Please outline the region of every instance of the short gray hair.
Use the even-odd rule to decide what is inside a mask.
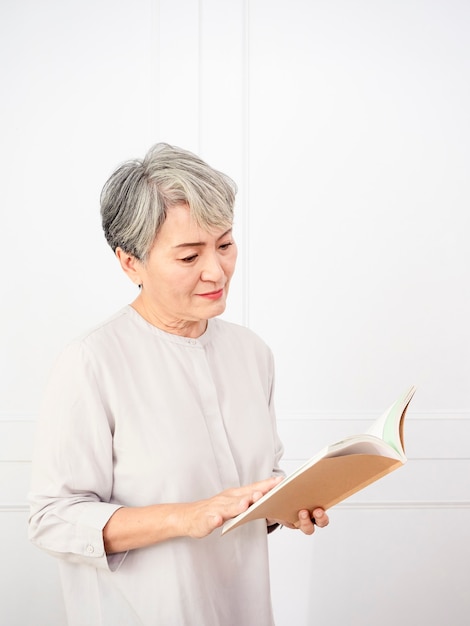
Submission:
[[[213,227],[230,228],[233,221],[233,210],[237,188],[233,180],[224,174],[214,169],[193,153],[165,143],[158,143],[150,149],[144,159],[127,161],[115,170],[104,186],[100,196],[102,224],[106,239],[114,252],[118,246],[144,263],[159,230],[166,219],[167,211],[170,207],[183,203],[187,204],[193,217],[198,225],[207,229]]]

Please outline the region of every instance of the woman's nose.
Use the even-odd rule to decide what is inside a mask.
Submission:
[[[224,276],[224,272],[220,260],[216,254],[210,254],[205,258],[205,262],[201,274],[201,279],[204,281],[217,282]]]

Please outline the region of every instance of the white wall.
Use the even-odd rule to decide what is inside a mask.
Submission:
[[[285,468],[291,470],[329,441],[362,429],[410,383],[419,385],[406,425],[408,465],[331,511],[332,525],[310,539],[284,529],[271,537],[273,596],[278,626],[325,624],[373,625],[468,624],[470,612],[470,451],[470,344],[469,249],[464,221],[469,208],[470,5],[463,0],[408,1],[364,0],[142,0],[22,1],[4,0],[0,5],[1,98],[0,103],[2,193],[3,273],[0,397],[0,624],[7,626],[61,626],[64,621],[54,561],[26,543],[26,498],[34,423],[45,378],[56,353],[69,339],[131,300],[134,290],[121,275],[99,229],[98,198],[102,184],[119,161],[142,154],[159,139],[194,150],[239,181],[236,231],[242,254],[226,317],[252,327],[268,341],[276,355],[279,428],[286,444]]]

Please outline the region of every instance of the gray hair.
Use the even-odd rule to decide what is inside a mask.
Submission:
[[[190,152],[164,143],[158,143],[151,148],[143,160],[130,160],[118,167],[105,184],[100,196],[102,224],[106,239],[114,252],[118,246],[144,263],[157,234],[165,220],[168,208],[183,203],[188,205],[192,216],[198,225],[206,229],[213,227],[230,228],[233,221],[233,210],[237,188],[235,183],[226,175],[212,168],[197,156]]]

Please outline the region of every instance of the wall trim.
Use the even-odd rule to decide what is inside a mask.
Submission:
[[[0,513],[6,513],[29,512],[29,505],[25,503],[0,503]]]
[[[321,412],[317,411],[297,411],[281,410],[277,409],[277,422],[310,421],[320,422],[327,421],[376,420],[381,413],[370,411],[325,411]],[[458,420],[463,421],[470,420],[470,411],[466,410],[455,410],[451,411],[440,411],[414,412],[406,417],[407,421],[421,420],[446,421]]]
[[[417,510],[444,509],[459,510],[470,509],[470,500],[468,501],[400,501],[388,502],[384,501],[378,502],[345,502],[337,504],[334,508],[336,510],[396,510],[410,509]],[[0,503],[0,513],[8,513],[29,512],[29,505],[25,503]]]
[[[0,411],[0,422],[37,422],[37,416],[33,414],[29,413],[16,413],[10,412]]]
[[[455,510],[470,509],[470,500],[468,501],[419,501],[369,502],[344,502],[339,504],[334,507],[336,509],[343,509],[347,510],[360,509],[374,510],[379,509],[387,510],[406,509],[415,509],[419,510],[426,509],[451,509]]]
[[[372,411],[304,411],[284,409],[280,410],[276,410],[278,422],[309,421],[309,420],[317,422],[328,421],[373,420],[377,419],[380,413]],[[470,410],[451,410],[447,411],[428,411],[414,412],[406,417],[407,421],[418,420],[436,420],[449,421],[456,420],[463,421],[470,420]],[[0,422],[19,422],[27,421],[35,422],[37,419],[37,415],[33,413],[18,413],[0,410]]]

